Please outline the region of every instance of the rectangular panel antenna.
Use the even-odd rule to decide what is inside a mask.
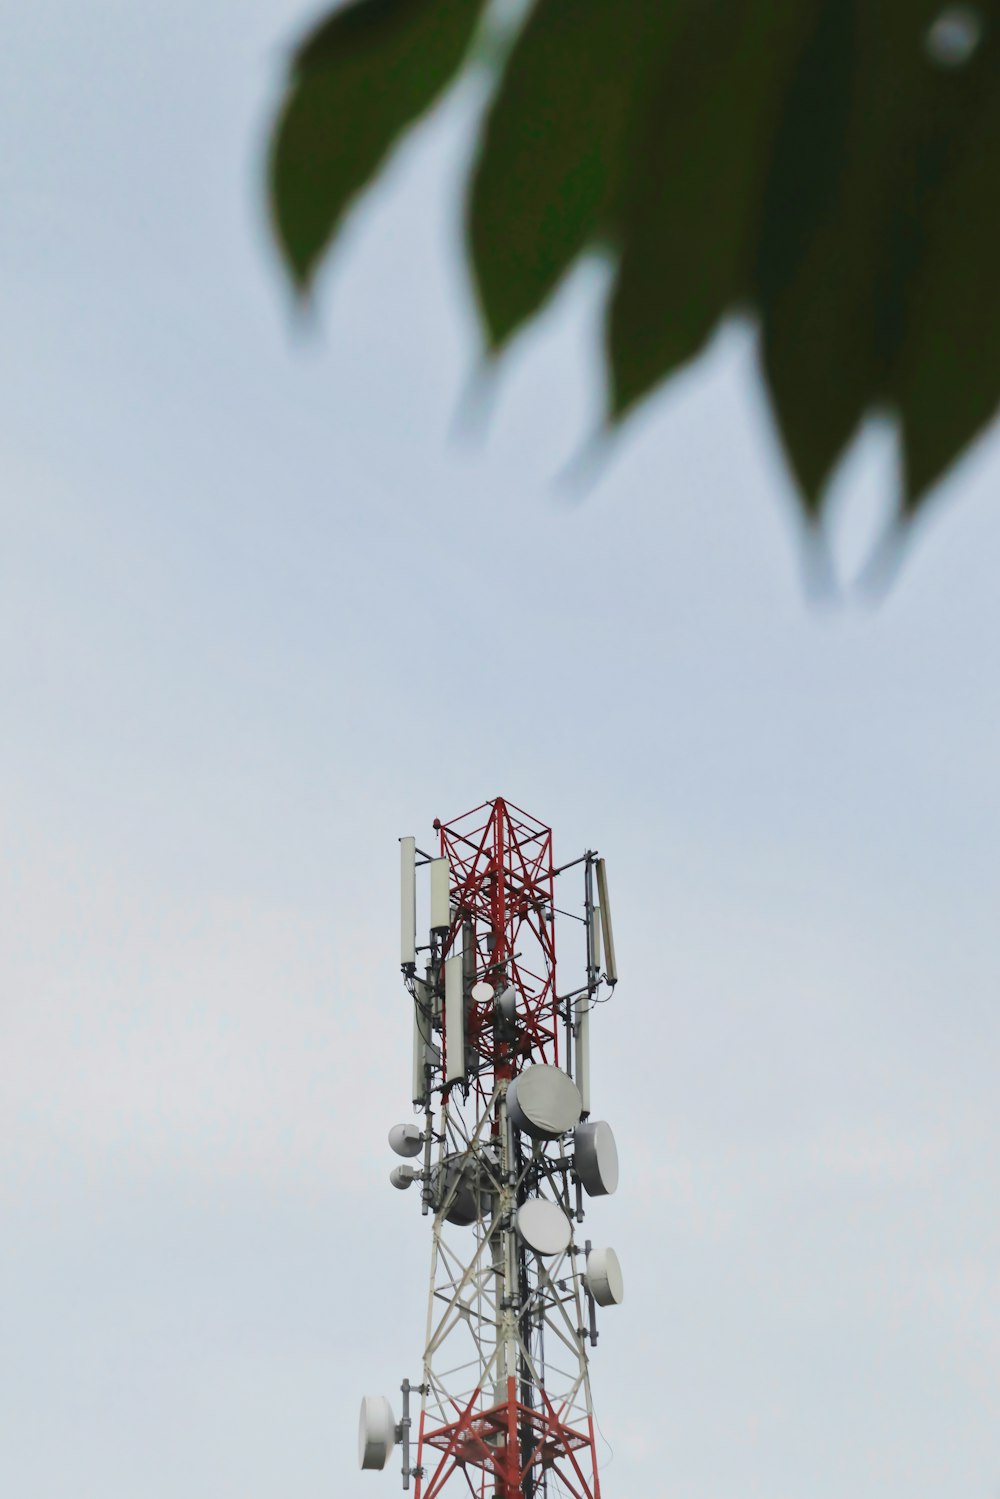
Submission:
[[[575,1007],[576,1013],[575,1035],[576,1047],[576,1066],[574,1078],[582,1099],[582,1117],[588,1116],[590,1111],[590,1018],[591,996],[589,992],[585,992],[577,998]]]
[[[432,932],[448,932],[451,923],[450,902],[450,868],[448,859],[443,857],[430,860],[431,892],[431,916],[430,923]]]
[[[416,885],[415,870],[416,842],[414,837],[400,838],[401,870],[401,964],[404,970],[413,971],[416,966]]]
[[[426,1065],[429,1058],[428,1053],[432,1035],[431,1012],[431,991],[429,985],[417,979],[414,986],[414,1019],[412,1073],[412,1100],[415,1106],[427,1107],[427,1080]]]
[[[463,979],[463,958],[460,952],[445,960],[445,1027],[446,1083],[464,1080],[466,1076],[464,990]]]
[[[608,982],[613,985],[618,981],[610,904],[608,894],[605,859],[599,858],[596,862],[599,904],[601,913],[601,924],[603,931],[605,954],[605,972]]]

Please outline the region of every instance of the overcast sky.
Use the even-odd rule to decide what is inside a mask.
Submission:
[[[453,436],[477,366],[476,332],[459,253],[457,190],[475,97],[463,92],[398,157],[324,278],[316,326],[294,320],[265,232],[260,187],[264,132],[286,46],[308,15],[289,0],[146,3],[8,5],[0,63],[0,433],[2,670],[0,943],[0,1490],[23,1499],[385,1499],[399,1476],[355,1471],[358,1398],[419,1376],[430,1242],[415,1200],[391,1191],[385,1130],[408,1113],[408,1013],[397,970],[397,838],[502,793],[555,827],[557,858],[597,846],[609,859],[622,984],[594,1025],[594,1110],[614,1123],[624,1161],[619,1195],[594,1205],[587,1231],[622,1256],[627,1302],[606,1315],[592,1373],[610,1499],[995,1499],[1000,1492],[1000,1207],[998,1049],[1000,443],[984,442],[946,489],[883,603],[810,601],[788,483],[753,372],[751,339],[737,330],[636,420],[591,489],[553,482],[594,431],[600,268],[586,266],[506,366],[483,437]],[[892,458],[877,432],[853,453],[839,483],[830,545],[842,578],[856,573],[882,521]]]

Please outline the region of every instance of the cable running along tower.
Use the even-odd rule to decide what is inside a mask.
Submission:
[[[360,1412],[359,1457],[361,1468],[385,1468],[397,1443],[402,1447],[403,1489],[414,1487],[414,1499],[601,1499],[587,1354],[597,1341],[596,1309],[621,1303],[624,1285],[615,1251],[579,1241],[586,1199],[614,1192],[618,1177],[617,1151],[609,1125],[590,1116],[590,1026],[593,1009],[614,990],[617,974],[604,861],[591,851],[555,869],[550,829],[499,797],[448,823],[435,822],[438,849],[424,853],[413,838],[401,839],[401,964],[413,1011],[412,1101],[419,1120],[392,1128],[388,1142],[404,1162],[390,1174],[394,1187],[418,1187],[423,1213],[433,1221],[426,1345],[420,1382],[402,1381],[402,1418],[398,1424],[388,1399],[366,1395]],[[417,883],[430,916],[427,942],[417,946]],[[556,922],[562,963],[571,980],[556,988]]]

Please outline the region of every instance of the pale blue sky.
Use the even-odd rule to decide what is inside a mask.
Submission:
[[[0,1490],[27,1499],[262,1499],[390,1495],[398,1477],[355,1472],[357,1399],[418,1375],[429,1238],[411,1199],[391,1192],[385,1130],[407,1111],[407,1007],[396,973],[396,838],[502,792],[553,825],[564,857],[596,844],[612,867],[622,985],[595,1029],[595,1105],[617,1128],[625,1167],[619,1195],[594,1207],[592,1229],[622,1254],[628,1300],[605,1324],[593,1371],[598,1417],[614,1452],[606,1499],[995,1499],[1000,1492],[1000,1179],[997,1153],[999,724],[996,678],[999,444],[986,441],[951,484],[882,606],[815,607],[805,595],[789,489],[740,332],[637,419],[593,490],[567,493],[551,483],[593,428],[599,267],[587,267],[510,362],[482,443],[451,436],[478,355],[458,248],[456,175],[467,149],[472,92],[458,97],[396,162],[324,279],[316,330],[297,328],[264,233],[260,186],[263,133],[284,50],[307,14],[287,0],[137,6],[42,0],[6,15],[0,70],[0,404],[3,860],[0,864]],[[843,573],[856,570],[878,526],[891,462],[877,433],[849,461],[838,491],[832,549]]]

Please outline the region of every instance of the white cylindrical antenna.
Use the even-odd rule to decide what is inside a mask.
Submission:
[[[439,933],[448,931],[451,924],[451,916],[449,895],[450,879],[450,867],[447,858],[442,857],[430,860],[431,892],[431,916],[430,923],[432,931]]]
[[[609,903],[605,860],[599,857],[596,862],[597,882],[605,951],[605,973],[609,984],[616,984],[618,979],[614,945],[610,903]]]
[[[575,1029],[576,1057],[575,1080],[581,1096],[582,1104],[581,1116],[586,1117],[590,1112],[590,1009],[591,1001],[589,992],[584,992],[576,999],[576,1024]]]
[[[416,840],[412,837],[400,838],[401,868],[401,967],[412,972],[416,966],[416,885],[415,872]]]
[[[427,1081],[426,1066],[428,1059],[428,1050],[432,1036],[432,1023],[431,1016],[432,988],[422,980],[416,979],[414,983],[412,1078],[411,1098],[415,1106],[425,1107],[427,1100]]]
[[[445,961],[445,1025],[446,1083],[464,1080],[466,1075],[465,1052],[465,1015],[462,953],[457,953]]]

